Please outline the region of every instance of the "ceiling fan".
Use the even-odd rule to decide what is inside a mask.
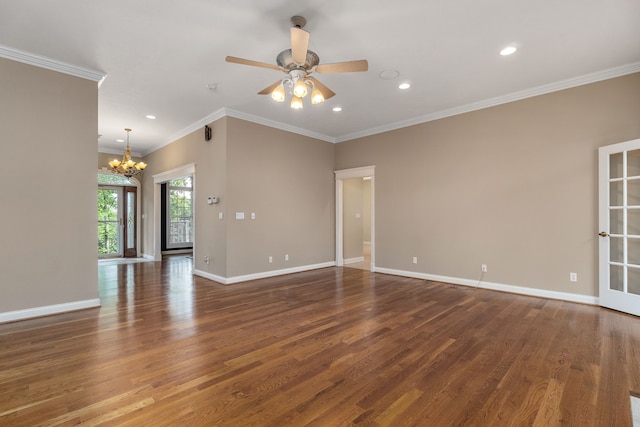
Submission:
[[[347,72],[360,72],[368,70],[368,60],[358,60],[326,64],[320,64],[319,56],[314,52],[308,49],[309,33],[302,29],[306,23],[306,18],[294,15],[291,19],[291,49],[287,49],[279,53],[276,59],[277,65],[230,56],[225,57],[227,62],[271,69],[281,71],[287,74],[286,78],[277,81],[258,93],[262,95],[271,94],[272,99],[278,102],[283,102],[286,97],[285,86],[292,92],[291,108],[296,109],[302,108],[302,100],[311,89],[311,104],[318,104],[334,96],[334,92],[315,78],[309,75],[315,72],[319,74],[325,74]]]

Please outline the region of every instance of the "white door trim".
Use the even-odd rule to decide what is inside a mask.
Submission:
[[[371,256],[370,271],[375,271],[375,175],[375,166],[361,167],[334,171],[336,183],[336,248],[335,252],[336,260],[336,266],[344,266],[343,239],[343,181],[347,179],[358,178],[371,177]]]
[[[193,216],[193,231],[195,237],[195,230],[196,222],[195,218],[196,214],[195,204],[196,198],[196,176],[195,172],[196,168],[196,163],[192,163],[167,171],[153,175],[154,185],[154,231],[153,235],[154,247],[154,261],[162,261],[161,238],[161,184],[168,181],[188,175],[192,175],[192,180],[193,190],[192,195],[194,203]],[[193,259],[195,262],[196,243],[194,238],[193,247]]]

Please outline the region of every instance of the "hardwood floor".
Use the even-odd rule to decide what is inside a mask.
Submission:
[[[92,309],[0,325],[0,426],[114,425],[121,426],[269,426],[302,425],[325,426],[356,425],[492,426],[513,425],[631,426],[629,391],[640,392],[640,319],[597,307],[488,291],[380,274],[349,268],[331,268],[226,286],[191,276],[190,259],[176,257],[165,262],[100,266],[101,309]]]

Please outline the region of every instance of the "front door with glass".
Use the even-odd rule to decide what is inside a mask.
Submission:
[[[127,178],[109,174],[99,174],[99,183],[105,181],[111,185],[99,184],[98,189],[98,258],[121,257],[138,257],[137,242],[137,188],[132,186],[118,185],[117,179],[124,179],[129,183]]]
[[[102,186],[98,188],[98,254],[100,258],[122,256],[122,251],[121,220],[122,218],[121,187],[106,187]]]

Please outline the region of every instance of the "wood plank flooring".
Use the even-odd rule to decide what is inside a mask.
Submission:
[[[191,276],[191,260],[181,257],[163,262],[99,266],[102,307],[0,325],[0,426],[29,426],[109,425],[120,426],[499,426],[631,426],[630,392],[640,393],[640,319],[601,308],[373,273],[351,268],[331,268],[226,286]]]

